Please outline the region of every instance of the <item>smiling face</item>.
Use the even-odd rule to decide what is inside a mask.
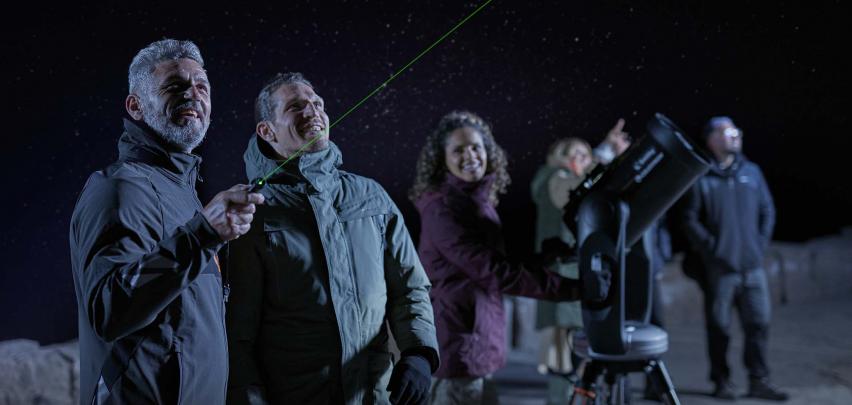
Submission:
[[[210,95],[210,85],[205,71],[197,62],[191,59],[182,58],[160,62],[155,67],[149,89],[142,91],[148,94],[131,94],[128,98],[128,110],[133,117],[142,120],[170,144],[185,152],[189,152],[202,142],[210,123],[211,100]]]
[[[475,129],[471,127],[460,127],[451,132],[447,137],[444,148],[445,163],[447,168],[451,174],[460,179],[467,182],[475,182],[480,180],[484,177],[487,167],[487,154],[482,135]]]
[[[307,144],[311,143],[304,152],[314,152],[328,148],[328,135],[329,119],[324,110],[324,103],[322,98],[318,96],[310,86],[302,82],[286,83],[279,88],[272,94],[272,102],[274,106],[273,120],[259,122],[257,128],[257,134],[267,141],[282,159],[291,156]]]

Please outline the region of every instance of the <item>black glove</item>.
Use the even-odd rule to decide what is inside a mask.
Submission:
[[[575,247],[567,244],[557,237],[554,237],[543,240],[541,246],[541,252],[538,258],[539,262],[542,267],[549,267],[558,261],[565,262],[576,261],[576,254]]]
[[[429,397],[429,392],[431,384],[431,366],[428,360],[422,356],[418,355],[404,355],[394,367],[387,389],[390,393],[390,400],[392,404],[401,405],[414,404],[426,404]]]

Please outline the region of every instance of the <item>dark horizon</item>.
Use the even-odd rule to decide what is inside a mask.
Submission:
[[[513,182],[499,207],[511,253],[531,252],[534,214],[528,186],[550,143],[563,136],[581,136],[596,145],[620,116],[627,120],[626,131],[637,137],[651,113],[663,112],[693,137],[711,115],[730,115],[744,131],[744,153],[761,167],[773,193],[778,214],[775,240],[802,241],[835,233],[852,224],[852,194],[839,168],[847,153],[843,130],[849,124],[842,97],[849,93],[849,62],[838,56],[850,31],[838,0],[814,6],[746,2],[735,7],[700,2],[637,5],[624,1],[574,4],[496,0],[333,129],[330,138],[343,150],[343,169],[373,178],[383,185],[401,208],[416,240],[419,218],[405,195],[414,178],[414,165],[423,141],[442,115],[457,108],[477,112],[492,124],[496,139],[508,153]],[[8,93],[3,110],[11,127],[4,139],[3,173],[14,196],[4,215],[5,230],[0,241],[9,259],[0,275],[0,301],[7,310],[1,319],[0,339],[29,338],[48,343],[76,337],[76,307],[69,262],[68,227],[75,201],[89,174],[108,165],[117,157],[116,142],[121,132],[129,62],[139,49],[160,38],[192,39],[200,46],[212,85],[213,120],[205,142],[197,151],[204,159],[199,196],[205,204],[213,194],[245,179],[241,154],[253,129],[253,101],[263,82],[278,71],[301,71],[325,100],[332,121],[337,118],[478,6],[480,2],[403,3],[352,2],[203,10],[175,8],[144,12],[86,6],[32,10],[11,15],[4,47],[11,60],[3,70]]]

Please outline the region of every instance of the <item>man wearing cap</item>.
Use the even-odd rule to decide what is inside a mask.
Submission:
[[[711,170],[694,185],[685,198],[682,223],[693,252],[697,254],[703,270],[698,279],[705,296],[705,318],[707,330],[708,350],[711,365],[710,376],[715,385],[714,397],[732,400],[736,398],[735,390],[729,379],[730,373],[726,357],[729,343],[733,308],[737,309],[745,336],[744,361],[749,377],[749,397],[783,401],[789,396],[772,385],[768,378],[767,352],[768,330],[770,318],[770,297],[766,272],[763,268],[763,258],[771,239],[775,218],[775,210],[770,192],[760,169],[742,154],[742,132],[728,116],[710,118],[702,133],[714,160]]]

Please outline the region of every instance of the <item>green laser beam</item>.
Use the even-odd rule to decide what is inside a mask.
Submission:
[[[471,13],[429,46],[375,89],[352,107],[336,120],[325,130],[325,134],[315,137],[311,141],[304,145],[292,155],[261,179],[257,181],[256,185],[262,186],[267,180],[285,165],[318,140],[325,136],[334,126],[382,89],[386,87],[389,83],[415,63],[422,57],[455,31],[485,7],[494,0],[487,0]]]
[[[480,6],[465,18],[419,54],[407,64],[374,90],[346,112],[331,125],[332,127],[344,118],[383,88],[422,57],[465,23],[493,0],[488,0]]]

